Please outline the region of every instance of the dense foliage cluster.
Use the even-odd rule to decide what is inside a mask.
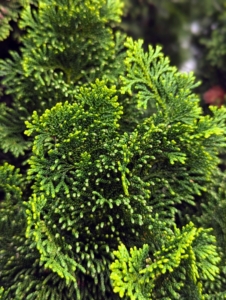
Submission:
[[[160,46],[143,49],[143,40],[136,41],[115,30],[124,10],[120,0],[40,0],[35,2],[25,1],[19,12],[22,45],[19,51],[11,51],[10,58],[0,61],[0,72],[3,96],[8,95],[10,102],[1,102],[0,131],[0,146],[3,154],[0,169],[0,299],[43,299],[47,300],[70,299],[110,300],[123,299],[143,300],[154,299],[226,299],[225,264],[225,199],[224,176],[219,168],[219,154],[226,150],[226,108],[210,107],[211,115],[204,115],[200,106],[200,100],[193,90],[198,86],[192,73],[180,73],[163,53]]]

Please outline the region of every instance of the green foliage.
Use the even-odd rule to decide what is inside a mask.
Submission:
[[[198,97],[191,93],[191,89],[195,86],[193,74],[186,74],[178,73],[175,68],[170,67],[167,58],[164,58],[158,47],[155,52],[150,46],[149,53],[144,53],[141,48],[142,42],[140,41],[134,43],[130,38],[126,44],[129,48],[125,62],[128,73],[122,79],[124,85],[121,89],[123,93],[126,91],[135,95],[138,107],[146,107],[148,102],[152,101],[152,105],[156,107],[156,113],[146,119],[137,126],[137,137],[136,144],[143,145],[146,149],[145,164],[141,169],[147,174],[153,171],[153,175],[147,175],[147,179],[152,180],[154,186],[152,189],[154,196],[152,200],[158,206],[162,208],[161,200],[164,199],[164,211],[159,212],[169,217],[172,212],[173,219],[174,218],[175,208],[175,203],[179,203],[182,199],[194,204],[193,200],[192,193],[198,194],[205,189],[204,182],[210,180],[213,173],[213,165],[217,166],[219,160],[216,154],[220,151],[220,147],[225,147],[225,138],[220,134],[224,132],[224,126],[225,114],[224,109],[220,110],[215,108],[212,109],[215,118],[201,115],[201,110],[198,104]],[[170,204],[173,198],[173,206],[170,214],[167,208],[171,209],[167,204],[168,199]],[[218,140],[219,149],[212,141],[216,139]],[[144,151],[142,148],[142,153],[144,156]]]
[[[133,212],[129,199],[126,204],[126,187],[123,161],[126,157],[119,152],[124,148],[125,136],[120,140],[117,133],[119,125],[118,120],[122,112],[122,107],[118,104],[115,87],[107,88],[105,81],[98,81],[89,88],[81,88],[76,100],[73,104],[66,103],[59,103],[40,117],[34,112],[32,123],[27,123],[28,129],[26,134],[36,134],[35,143],[33,147],[33,155],[29,161],[31,167],[29,171],[29,178],[36,181],[33,187],[35,193],[28,203],[27,215],[28,221],[27,236],[33,236],[41,255],[41,260],[45,261],[46,266],[68,280],[75,280],[77,274],[73,272],[77,268],[95,282],[96,286],[101,286],[103,294],[106,288],[103,283],[107,277],[109,264],[112,259],[112,250],[116,248],[119,241],[126,236],[132,235],[135,230],[132,225],[134,221]],[[120,231],[120,225],[129,223],[131,227],[130,233]],[[132,201],[143,202],[142,196],[134,195]],[[110,214],[115,208],[119,212],[115,217]],[[138,215],[141,225],[145,216]],[[146,210],[148,214],[148,209],[144,207],[142,213]],[[53,218],[56,226],[52,227]],[[80,275],[82,283],[84,275]],[[89,286],[85,287],[90,292]],[[98,292],[94,290],[94,295]],[[116,140],[118,144],[116,149]]]
[[[11,30],[12,30],[12,26],[10,25],[10,21],[16,21],[18,18],[20,9],[20,5],[26,1],[24,0],[25,1],[21,0],[22,1],[16,0],[12,0],[14,1],[2,1],[0,5],[0,41],[2,41],[6,39],[9,35]]]
[[[225,41],[226,22],[225,3],[223,9],[222,7],[222,12],[219,14],[215,24],[215,28],[211,31],[210,36],[211,37],[205,37],[201,39],[201,43],[205,45],[206,51],[207,53],[206,58],[209,63],[213,66],[217,68],[225,71],[225,66],[224,68],[226,57],[226,49],[225,45],[226,39]]]
[[[0,169],[0,189],[4,196],[0,203],[0,254],[0,283],[2,287],[0,289],[0,299],[4,300],[11,299],[52,299],[56,300],[61,299],[71,299],[76,293],[76,284],[66,285],[64,280],[49,271],[40,260],[39,254],[33,243],[25,237],[26,223],[25,210],[21,200],[26,193],[21,187],[25,187],[23,177],[15,167],[5,163]]]
[[[21,38],[22,43],[21,54],[17,52],[11,52],[11,58],[0,60],[0,74],[3,78],[2,82],[6,87],[5,93],[13,98],[13,108],[3,105],[1,109],[3,114],[0,118],[0,139],[1,148],[6,152],[10,151],[15,156],[24,155],[25,151],[30,149],[30,143],[23,137],[24,121],[29,118],[34,110],[42,113],[63,99],[70,101],[74,98],[75,90],[75,84],[89,81],[97,77],[106,77],[110,81],[116,78],[122,67],[121,58],[121,48],[123,36],[118,33],[114,34],[112,28],[115,22],[119,22],[122,11],[122,4],[118,1],[94,1],[68,1],[38,1],[38,8],[27,3],[22,10],[20,17],[19,27],[26,32]],[[13,109],[14,118],[9,125],[8,116],[12,114]]]
[[[0,108],[2,112],[2,114],[0,118],[1,122],[0,131],[1,142],[2,150],[5,152],[11,151],[17,158],[20,154],[25,154],[25,150],[31,147],[31,142],[25,140],[24,135],[21,128],[25,129],[25,127],[22,122],[26,120],[26,112],[25,114],[23,108],[18,109],[18,111],[9,107],[7,107],[5,103],[1,103]],[[18,121],[18,112],[20,114],[20,118]]]
[[[220,272],[217,276],[215,281],[205,281],[203,285],[203,294],[205,295],[205,299],[225,299],[226,284],[225,275],[225,269],[226,259],[224,250],[226,246],[226,242],[225,225],[226,219],[225,186],[225,174],[220,171],[217,171],[214,176],[214,180],[210,183],[207,191],[203,193],[201,198],[198,203],[199,209],[197,214],[192,213],[191,211],[187,211],[185,215],[184,222],[187,222],[187,220],[191,220],[197,224],[197,226],[212,227],[217,243],[218,251],[221,257],[221,261],[219,267]]]
[[[169,56],[172,63],[177,66],[182,66],[185,70],[183,63],[197,55],[197,53],[193,48],[193,38],[197,39],[198,32],[192,32],[192,25],[195,24],[201,32],[202,36],[206,35],[207,27],[208,25],[208,31],[215,22],[215,16],[224,10],[224,0],[206,0],[204,1],[194,0],[125,0],[125,14],[121,25],[126,32],[135,39],[142,38],[146,49],[150,43],[152,46],[160,45],[163,47],[163,51],[165,55]]]
[[[0,168],[0,283],[2,299],[41,299],[48,300],[85,299],[89,300],[148,299],[223,299],[225,295],[225,280],[220,278],[225,272],[225,256],[222,252],[225,246],[224,187],[218,188],[216,176],[219,172],[219,153],[225,151],[226,141],[225,126],[226,108],[211,108],[211,116],[204,116],[199,105],[199,98],[192,90],[197,87],[193,74],[182,74],[174,67],[170,66],[169,59],[163,55],[161,47],[150,47],[145,53],[142,40],[134,41],[114,32],[113,28],[120,19],[123,10],[120,1],[95,0],[59,1],[39,0],[36,6],[26,3],[20,14],[20,28],[24,30],[20,52],[11,52],[11,58],[0,61],[0,73],[4,87],[3,91],[10,96],[10,102],[1,104],[0,128],[1,148],[11,163],[3,162]],[[199,213],[186,217],[185,212],[194,210],[200,205]],[[22,157],[14,162],[10,154]],[[212,219],[209,212],[214,208]]]
[[[212,281],[219,271],[216,265],[220,259],[216,251],[216,246],[213,245],[215,238],[209,234],[209,230],[195,228],[191,222],[180,230],[175,228],[174,232],[164,231],[162,234],[164,242],[159,250],[153,253],[151,250],[153,241],[150,241],[150,247],[146,243],[140,250],[135,247],[130,249],[130,254],[124,245],[119,246],[119,250],[114,252],[116,259],[111,265],[111,278],[113,282],[114,292],[118,293],[122,299],[127,296],[131,299],[179,299],[182,291],[183,295],[185,291],[191,294],[189,290],[195,287],[196,291],[196,299],[201,299],[201,289],[202,285],[200,279],[207,278]],[[189,286],[185,286],[187,282],[194,282]]]
[[[36,6],[37,4],[37,0],[2,0],[0,6],[0,42],[1,42],[8,38],[11,32],[13,32],[13,34],[17,39],[20,37],[15,34],[15,30],[13,31],[13,27],[12,24],[18,22],[18,21],[20,17],[21,9],[26,6],[32,4],[30,5]]]
[[[194,196],[204,190],[219,162],[217,155],[218,151],[213,141],[221,148],[225,148],[224,126],[225,110],[213,109],[214,117],[202,116],[197,97],[190,90],[195,86],[193,76],[178,73],[176,68],[170,67],[168,59],[163,56],[159,48],[155,49],[149,47],[149,53],[143,53],[141,41],[134,42],[129,38],[125,44],[128,49],[125,63],[128,73],[121,77],[122,84],[121,91],[132,93],[133,86],[139,92],[133,93],[137,100],[137,106],[145,109],[149,100],[153,101],[157,112],[146,117],[128,133],[124,131],[119,122],[123,107],[119,104],[116,87],[107,88],[107,82],[98,80],[89,87],[81,87],[71,105],[67,102],[57,104],[41,116],[34,112],[31,122],[26,122],[27,128],[25,134],[34,136],[33,154],[29,160],[30,168],[28,172],[28,179],[33,181],[33,194],[26,204],[27,225],[26,236],[33,239],[46,267],[65,279],[67,283],[73,282],[82,283],[87,276],[93,286],[92,293],[89,285],[85,285],[82,292],[95,298],[96,293],[102,297],[110,290],[109,273],[109,266],[113,258],[112,253],[119,243],[124,243],[128,246],[139,245],[155,240],[163,252],[153,248],[153,253],[159,253],[159,266],[163,264],[164,259],[170,257],[169,264],[160,268],[163,274],[178,268],[185,252],[186,262],[183,267],[190,270],[189,280],[193,282],[192,289],[197,285],[197,300],[200,293],[197,280],[199,269],[202,263],[203,278],[213,278],[218,269],[215,265],[220,260],[217,255],[209,256],[205,263],[206,253],[210,254],[215,249],[204,245],[214,241],[211,236],[207,240],[205,231],[187,227],[181,232],[177,229],[175,239],[171,238],[168,246],[164,244],[164,239],[159,237],[162,228],[173,225],[176,211],[176,203],[187,202],[194,205]],[[176,297],[179,288],[175,283],[175,274],[165,289],[158,288],[155,294],[162,298],[169,289],[170,295]],[[135,286],[131,283],[130,297]],[[197,245],[191,248],[194,239]],[[116,215],[112,215],[112,211],[117,211]],[[164,204],[159,201],[164,198]]]

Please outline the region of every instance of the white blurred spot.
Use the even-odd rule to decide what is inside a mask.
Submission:
[[[196,68],[197,63],[196,62],[194,58],[191,58],[189,59],[182,64],[179,70],[182,72],[186,73],[192,71],[194,71]]]
[[[197,21],[193,21],[190,26],[191,33],[195,35],[200,33],[201,28],[198,22]]]

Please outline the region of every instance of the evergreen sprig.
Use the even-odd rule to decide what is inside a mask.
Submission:
[[[169,59],[164,56],[160,47],[150,47],[146,53],[141,40],[134,41],[129,37],[123,45],[124,36],[112,30],[122,13],[121,1],[73,0],[39,0],[37,6],[26,4],[20,15],[20,27],[25,33],[21,38],[22,46],[19,53],[11,51],[11,58],[0,62],[0,74],[5,92],[11,96],[9,103],[1,105],[0,127],[1,149],[21,158],[14,167],[12,156],[5,154],[13,164],[2,162],[0,169],[0,243],[0,291],[2,299],[43,299],[47,300],[66,299],[108,300],[129,299],[194,299],[223,298],[225,294],[225,280],[220,278],[225,272],[225,255],[221,253],[224,246],[224,188],[218,189],[216,177],[219,172],[219,153],[225,151],[226,141],[225,119],[226,113],[225,108],[212,108],[210,116],[204,116],[199,105],[199,98],[192,90],[197,86],[193,74],[182,74],[174,67],[170,66]],[[199,215],[186,217],[186,212],[196,211],[200,205]],[[219,220],[215,223],[209,213],[214,207],[213,219],[219,214]]]
[[[83,83],[97,77],[106,77],[110,81],[116,78],[121,70],[123,53],[121,48],[123,36],[119,33],[113,33],[113,25],[119,21],[122,14],[122,5],[120,1],[93,0],[89,1],[38,1],[38,7],[28,3],[24,4],[20,17],[19,28],[25,32],[21,37],[22,46],[20,55],[17,51],[11,52],[11,58],[0,60],[0,74],[3,78],[2,82],[5,86],[5,93],[13,97],[12,107],[2,106],[2,110],[7,115],[11,114],[13,108],[15,125],[19,125],[20,129],[19,133],[17,127],[13,130],[14,126],[9,126],[4,117],[0,119],[0,131],[2,132],[1,145],[5,152],[11,152],[14,156],[24,155],[24,150],[30,150],[30,143],[26,143],[23,135],[24,127],[24,121],[29,118],[34,110],[42,113],[64,99],[69,101],[73,100],[75,93],[75,84]]]
[[[10,1],[1,1],[0,8],[0,41],[2,41],[6,39],[9,35],[11,30],[12,30],[12,27],[10,23],[12,21],[17,21],[21,7],[26,1],[27,3],[30,1],[22,0],[14,0]]]
[[[194,282],[192,289],[196,285],[197,300],[201,298],[201,286],[200,277],[206,277],[213,281],[220,269],[216,266],[220,259],[216,251],[216,246],[213,245],[215,238],[209,234],[209,230],[195,228],[194,224],[190,223],[180,230],[175,227],[175,231],[170,234],[166,231],[162,233],[163,237],[164,243],[160,250],[152,254],[147,243],[141,249],[131,248],[129,253],[124,244],[120,245],[118,250],[114,252],[116,259],[111,265],[111,278],[113,282],[114,292],[119,293],[121,298],[128,297],[131,299],[175,299],[180,297],[180,292],[184,287],[187,280]],[[177,283],[174,278],[181,278]],[[162,283],[160,288],[158,283]],[[185,289],[189,289],[187,286]]]

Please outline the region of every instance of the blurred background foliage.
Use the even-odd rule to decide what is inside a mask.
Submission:
[[[148,44],[155,45],[162,45],[164,53],[169,56],[172,64],[178,66],[181,70],[186,72],[193,69],[198,79],[202,81],[202,84],[197,91],[202,95],[212,87],[218,85],[224,90],[226,90],[226,66],[225,62],[226,58],[226,0],[205,0],[201,1],[197,0],[124,0],[125,4],[123,21],[120,27],[129,35],[136,39],[141,38],[145,41],[144,46],[146,49]],[[18,28],[17,23],[20,9],[28,2],[33,5],[37,5],[37,0],[2,0],[0,3],[0,57],[4,58],[10,55],[8,51],[19,47],[21,31]]]
[[[225,79],[226,73],[226,33],[226,1],[224,0],[141,0],[125,0],[125,13],[122,27],[127,33],[135,38],[142,38],[145,42],[145,48],[149,44],[155,45],[159,44],[163,46],[164,53],[169,56],[172,64],[177,66],[183,72],[194,71],[198,81],[201,80],[201,84],[197,91],[200,95],[204,109],[206,110],[206,104],[218,104],[222,91],[219,97],[219,86],[224,92],[226,89],[226,83]],[[217,86],[218,88],[218,93],[213,90],[211,100],[205,100],[204,93]]]

